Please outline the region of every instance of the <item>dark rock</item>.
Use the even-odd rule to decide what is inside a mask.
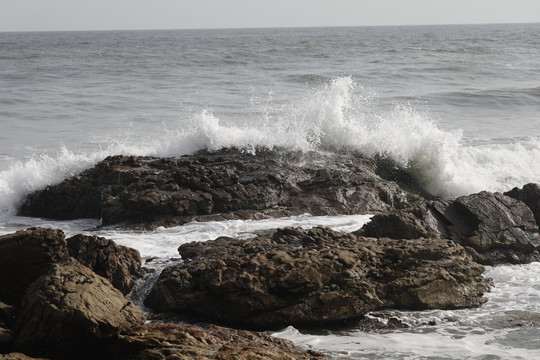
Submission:
[[[35,281],[26,293],[14,326],[16,337],[14,349],[33,355],[51,356],[56,359],[81,359],[100,358],[96,352],[104,348],[100,344],[105,340],[115,337],[122,331],[145,322],[145,315],[107,281],[70,257],[53,265],[49,273]]]
[[[60,230],[37,228],[30,228],[11,234],[0,236],[0,300],[15,305],[19,304],[28,286],[39,277],[47,272],[50,268],[51,264],[66,256],[66,243],[64,233]]]
[[[276,359],[290,360],[327,359],[324,355],[315,351],[298,349],[289,341],[272,337],[268,335],[242,330],[238,330],[211,325],[207,329],[195,325],[181,324],[147,324],[129,330],[121,335],[118,341],[109,346],[109,350],[114,354],[112,358],[119,360],[155,360],[176,359],[180,360],[205,359],[237,360]]]
[[[537,224],[540,224],[540,185],[536,183],[530,183],[525,185],[524,185],[522,189],[516,187],[509,191],[504,193],[504,195],[512,197],[525,203],[531,210],[535,218]]]
[[[425,236],[435,236],[450,239],[464,246],[476,262],[487,265],[503,264],[508,263],[517,264],[540,260],[540,237],[533,213],[525,203],[499,193],[481,192],[473,195],[459,197],[453,201],[434,201],[412,209],[407,209],[376,215],[357,233],[364,236],[383,237],[388,237],[396,239],[412,239]]]
[[[115,156],[107,158],[92,168],[59,184],[50,186],[29,196],[19,209],[19,214],[62,219],[89,217],[102,218],[103,225],[120,224],[140,224],[144,227],[169,226],[192,220],[255,219],[295,215],[307,212],[317,215],[368,213],[405,207],[419,199],[403,191],[393,182],[382,180],[375,172],[375,164],[356,155],[288,152],[259,150],[255,156],[231,148],[213,153],[203,152],[178,158],[160,158]]]
[[[369,311],[386,308],[407,309],[448,309],[478,306],[484,302],[483,293],[489,289],[489,281],[482,278],[483,267],[473,262],[462,247],[449,240],[432,239],[400,240],[365,238],[320,227],[309,230],[295,229],[282,229],[272,234],[248,240],[224,238],[202,243],[190,243],[179,247],[184,263],[164,269],[144,304],[157,311],[188,313],[209,321],[262,328],[280,325],[317,325],[361,317]]]
[[[67,244],[69,255],[74,258],[97,274],[109,280],[115,288],[119,289],[124,295],[130,291],[141,270],[142,262],[140,254],[137,250],[118,245],[111,240],[96,236],[76,235],[67,239]]]
[[[0,302],[0,325],[5,324],[3,325],[11,326],[14,320],[16,311],[15,307],[14,307],[10,305]]]

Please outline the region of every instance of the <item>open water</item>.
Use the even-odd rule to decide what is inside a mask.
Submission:
[[[35,225],[61,228],[69,235],[97,226],[100,220],[87,219],[62,222],[14,216],[23,195],[74,174],[113,154],[180,156],[203,148],[214,149],[233,145],[252,153],[259,147],[329,151],[355,149],[367,156],[383,153],[410,169],[429,192],[449,198],[482,190],[505,191],[540,178],[540,24],[493,25],[200,30],[82,32],[0,33],[0,235]],[[342,359],[540,359],[540,264],[488,268],[485,274],[496,282],[485,306],[470,310],[397,313],[411,327],[387,333],[367,333],[354,329],[284,329],[273,334]],[[148,232],[105,230],[96,233],[139,250],[145,258],[158,257],[156,268],[177,258],[176,248],[183,242],[208,240],[221,235],[248,237],[260,230],[277,227],[326,225],[351,232],[367,221],[368,216],[316,217],[306,215],[287,219],[199,223]]]

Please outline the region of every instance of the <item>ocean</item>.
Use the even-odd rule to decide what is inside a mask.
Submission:
[[[16,210],[24,195],[87,169],[110,154],[167,156],[181,156],[199,150],[235,146],[253,154],[259,147],[325,151],[357,150],[368,157],[382,153],[409,169],[428,192],[447,199],[484,190],[505,191],[540,179],[540,24],[485,25],[191,30],[0,33],[0,235],[31,226],[58,227],[70,235],[83,232],[103,236],[139,250],[144,258],[159,258],[151,265],[159,269],[178,259],[177,247],[183,242],[208,240],[223,235],[247,238],[261,230],[287,226],[328,226],[344,231],[354,231],[369,220],[369,215],[315,217],[308,214],[285,219],[197,223],[145,232],[113,229],[90,231],[100,220],[57,221],[16,216]],[[283,329],[269,333],[341,359],[540,359],[540,264],[487,267],[485,275],[496,282],[486,304],[477,309],[453,311],[395,312],[410,327],[394,331],[369,333],[353,328]],[[144,297],[144,287],[134,298]]]

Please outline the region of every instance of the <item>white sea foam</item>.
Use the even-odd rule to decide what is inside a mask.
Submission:
[[[117,154],[167,156],[180,156],[202,149],[217,150],[223,147],[235,146],[253,154],[258,147],[309,150],[355,149],[367,156],[382,154],[409,168],[426,189],[433,194],[451,197],[476,192],[481,190],[502,191],[540,179],[540,166],[537,161],[540,154],[540,141],[536,139],[478,145],[463,145],[461,131],[444,131],[429,115],[408,104],[398,104],[391,110],[378,109],[375,95],[363,90],[348,77],[341,77],[322,87],[308,93],[304,99],[284,107],[279,111],[266,111],[264,116],[248,125],[238,125],[232,120],[224,121],[210,110],[201,111],[178,123],[176,128],[167,127],[158,139],[151,137],[141,140],[140,133],[136,139],[125,135],[110,141],[108,147],[85,153],[63,147],[56,155],[47,154],[37,155],[28,160],[12,162],[8,170],[0,172],[0,212],[12,214],[25,194],[52,184],[91,166],[109,155]]]

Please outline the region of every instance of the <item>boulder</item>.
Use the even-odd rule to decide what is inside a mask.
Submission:
[[[525,185],[524,185],[522,189],[516,187],[509,191],[504,193],[504,195],[514,198],[523,202],[530,208],[535,218],[537,224],[540,224],[540,185],[536,183],[530,183]]]
[[[35,281],[27,291],[21,306],[14,326],[15,338],[14,349],[32,355],[46,355],[58,359],[82,359],[99,358],[99,351],[103,349],[102,342],[117,336],[120,332],[145,322],[145,316],[107,280],[97,275],[74,259],[67,258],[51,266],[50,272]]]
[[[226,149],[212,153],[204,151],[178,158],[166,158],[114,156],[109,157],[82,173],[29,195],[18,210],[20,215],[46,217],[58,219],[71,219],[88,217],[101,218],[103,225],[123,224],[148,228],[177,225],[192,220],[254,219],[296,215],[307,212],[318,215],[369,213],[389,210],[408,206],[419,198],[402,191],[394,182],[384,180],[375,174],[377,164],[354,154],[327,154],[258,150],[255,155],[233,149]]]
[[[530,208],[523,202],[499,193],[484,192],[460,197],[452,201],[433,201],[412,209],[397,210],[393,212],[375,215],[357,234],[365,236],[380,237],[387,237],[397,239],[412,239],[424,236],[435,236],[450,239],[464,246],[476,262],[486,265],[527,263],[540,260],[540,237],[534,216]]]
[[[205,328],[199,326],[186,324],[148,324],[133,328],[120,335],[119,340],[109,346],[109,351],[113,353],[112,359],[121,360],[143,360],[174,359],[183,360],[200,359],[243,360],[270,359],[304,360],[328,359],[323,354],[309,350],[302,350],[296,347],[289,341],[272,337],[264,334],[242,330],[238,330],[211,325]]]
[[[82,264],[92,270],[97,274],[109,280],[115,288],[119,289],[124,295],[130,292],[135,280],[138,278],[142,264],[140,253],[134,249],[118,245],[113,241],[98,236],[76,235],[67,239],[67,247],[70,256],[76,259]]]
[[[66,253],[66,240],[63,232],[59,230],[39,228],[34,227],[11,234],[0,236],[0,300],[16,306],[19,304],[28,286],[39,277],[47,272],[50,268],[51,264],[65,257]]]
[[[211,241],[181,245],[179,251],[184,263],[164,269],[144,304],[157,311],[190,314],[207,321],[260,328],[265,328],[284,325],[317,325],[358,318],[373,310],[388,308],[405,309],[450,309],[477,306],[486,301],[482,296],[489,288],[489,281],[482,277],[483,267],[475,263],[462,247],[449,240],[433,239],[399,240],[367,238],[319,227],[308,230],[287,228],[249,240],[222,238]]]

